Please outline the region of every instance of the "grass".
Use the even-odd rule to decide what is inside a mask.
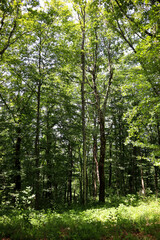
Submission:
[[[107,200],[105,205],[91,204],[86,209],[78,207],[62,212],[49,210],[45,211],[25,210],[18,210],[18,209],[7,211],[1,210],[0,223],[0,238],[4,240],[48,240],[68,239],[69,240],[114,240],[125,239],[129,240],[136,239],[142,239],[149,240],[160,239],[160,200],[154,198],[138,199],[133,196],[127,196],[129,197],[116,199],[112,198],[108,199]]]

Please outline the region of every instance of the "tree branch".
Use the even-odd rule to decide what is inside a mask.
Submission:
[[[0,32],[2,30],[4,23],[5,16],[5,12],[3,12],[3,15],[1,21]]]
[[[115,0],[121,12],[125,15],[127,19],[133,23],[139,28],[138,24],[134,21],[134,19],[128,16],[123,9],[123,8],[118,1],[119,0]],[[144,32],[148,35],[152,37],[154,37],[154,34],[150,33],[149,31],[145,29]]]
[[[16,122],[15,117],[12,111],[6,101],[3,97],[1,93],[0,92],[0,97],[2,100],[4,104],[8,110],[9,112],[12,116],[15,123],[17,123],[17,120]]]
[[[1,57],[2,56],[6,50],[10,45],[10,41],[16,28],[17,23],[15,19],[13,27],[9,35],[8,40],[6,44],[2,50],[0,52]]]

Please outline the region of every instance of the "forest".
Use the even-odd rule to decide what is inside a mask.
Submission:
[[[45,2],[36,0],[1,0],[0,5],[0,207],[0,238],[10,240],[41,239],[45,240],[54,239],[98,239],[102,240],[111,239],[160,239],[160,208],[159,204],[160,164],[160,1],[154,0],[49,0]]]

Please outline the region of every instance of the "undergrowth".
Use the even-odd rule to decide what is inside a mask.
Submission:
[[[36,211],[32,209],[28,210],[18,209],[6,210],[8,209],[1,209],[0,214],[0,239],[23,240],[56,240],[60,239],[77,240],[104,240],[108,239],[112,240],[125,239],[129,240],[136,239],[144,239],[149,240],[160,239],[160,200],[152,197],[141,199],[131,195],[126,197],[113,199],[110,198],[106,199],[106,204],[102,205],[90,203],[86,208],[78,206],[68,210],[61,211],[49,209],[46,210]]]

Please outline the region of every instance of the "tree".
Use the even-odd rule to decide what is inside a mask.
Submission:
[[[84,205],[86,205],[87,197],[87,173],[86,164],[87,166],[86,157],[86,120],[85,111],[86,113],[85,107],[86,109],[85,92],[86,74],[86,59],[85,54],[86,56],[85,49],[86,31],[86,7],[87,3],[86,0],[82,1],[75,1],[74,6],[75,10],[77,13],[80,26],[81,30],[81,67],[82,73],[81,88],[81,92],[82,110],[82,126],[83,144],[83,201]]]
[[[100,148],[99,171],[100,184],[99,197],[99,201],[104,203],[105,199],[105,183],[104,164],[106,153],[106,144],[105,121],[105,116],[107,103],[109,96],[110,88],[113,76],[113,70],[111,52],[111,39],[108,35],[108,39],[105,32],[104,31],[102,35],[101,36],[100,31],[102,31],[102,25],[104,28],[103,21],[101,26],[100,21],[102,21],[102,17],[98,16],[100,9],[96,6],[92,4],[90,6],[90,14],[92,14],[90,18],[91,20],[90,26],[94,26],[91,29],[91,42],[88,44],[91,44],[91,49],[89,49],[90,53],[91,63],[89,63],[89,67],[88,70],[91,76],[91,80],[88,80],[88,84],[89,84],[94,93],[96,103],[96,107],[98,115],[100,130]],[[100,57],[100,51],[102,55],[102,51],[103,53],[103,57],[107,57],[108,63],[108,80],[107,85],[105,82],[104,84],[104,88],[101,88],[101,87],[98,82],[99,78],[101,78],[99,73],[100,71],[100,64],[102,64],[98,61],[98,57]],[[107,42],[107,53],[103,48],[102,50],[102,45],[100,45]],[[103,93],[104,97],[102,98],[101,96]],[[102,77],[102,78],[104,82],[103,75]]]
[[[69,205],[77,201],[87,205],[87,199],[95,199],[99,192],[99,201],[103,203],[109,194],[124,195],[141,191],[147,193],[149,189],[154,192],[158,192],[160,143],[159,72],[159,20],[158,16],[159,6],[158,1],[125,1],[120,0],[106,1],[74,1],[70,4],[66,4],[66,1],[53,0],[44,4],[44,9],[38,8],[37,1],[30,1],[2,1],[0,8],[0,35],[2,39],[0,49],[1,58],[0,75],[1,80],[0,91],[0,149],[1,153],[0,170],[1,185],[2,190],[0,198],[3,204],[8,203],[21,207],[33,206],[37,209],[56,207],[65,203]]]
[[[5,52],[9,47],[17,42],[20,37],[21,37],[29,31],[28,27],[25,29],[23,25],[23,22],[25,18],[24,16],[34,7],[37,7],[39,3],[37,0],[34,0],[30,1],[30,7],[28,7],[28,2],[24,0],[25,1],[20,1],[18,0],[14,1],[8,0],[10,1],[3,0],[0,6],[0,17],[1,21],[0,32],[0,37],[1,43],[0,48],[0,52],[1,58]],[[25,14],[22,13],[25,12]]]

